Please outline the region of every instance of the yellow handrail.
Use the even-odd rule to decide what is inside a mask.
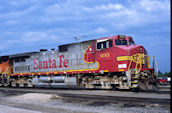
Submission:
[[[142,65],[143,65],[145,61],[145,57],[147,57],[147,61],[148,65],[147,63],[149,69],[150,64],[149,63],[149,56],[144,54],[136,54],[130,57],[130,62],[128,68],[129,73],[130,71],[132,62],[135,62],[136,63],[135,68],[135,74],[137,74],[138,64],[140,64],[140,71],[142,67]],[[129,75],[130,77],[130,72]],[[135,57],[135,58],[134,59],[134,57]]]
[[[9,77],[8,77],[10,72],[10,68],[6,68],[6,70],[2,73],[1,78],[2,80],[7,79],[7,83],[9,81]],[[5,77],[5,78],[4,79],[4,77]]]
[[[146,56],[147,56],[149,57],[146,58],[148,58],[149,61],[149,58],[150,57],[147,55],[141,54],[136,54],[130,57],[130,62],[128,68],[128,74],[129,80],[129,84],[131,87],[131,82],[132,78],[130,70],[132,62],[135,62],[136,63],[135,67],[135,71],[134,74],[137,75],[137,68],[139,63],[140,65],[140,70],[142,68],[142,64],[143,64]],[[149,62],[148,62],[148,66],[149,64]]]

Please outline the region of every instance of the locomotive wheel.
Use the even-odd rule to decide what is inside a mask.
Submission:
[[[156,79],[154,74],[153,74],[149,71],[144,71],[140,73],[140,76],[138,80],[138,88],[141,90],[156,90],[157,89],[156,86]]]

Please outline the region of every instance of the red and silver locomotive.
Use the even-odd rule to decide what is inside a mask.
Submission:
[[[6,56],[6,60],[4,62],[4,56],[0,57],[0,65],[1,71],[1,75],[0,84],[5,86],[20,87],[71,87],[92,88],[96,88],[109,89],[113,88],[122,89],[144,89],[142,90],[153,89],[156,85],[156,76],[153,68],[149,68],[149,57],[144,47],[139,45],[135,45],[135,44],[132,38],[133,37],[121,35],[116,35],[118,36],[113,36],[92,40],[75,43],[60,45],[57,50],[53,49],[49,51],[41,49],[39,52],[32,52],[12,55]],[[3,67],[6,66],[6,69]]]

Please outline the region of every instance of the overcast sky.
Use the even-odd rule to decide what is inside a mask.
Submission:
[[[5,55],[26,52],[35,51],[39,51],[39,49],[46,49],[57,48],[59,44],[64,44],[73,42],[77,41],[73,38],[76,36],[88,36],[86,37],[82,37],[80,41],[99,38],[106,36],[109,36],[121,34],[132,36],[136,44],[143,45],[147,49],[148,53],[151,57],[155,55],[160,71],[165,72],[169,72],[170,70],[171,55],[170,50],[171,43],[170,20],[170,0],[0,0],[0,56]]]

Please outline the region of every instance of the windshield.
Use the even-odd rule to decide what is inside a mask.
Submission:
[[[134,45],[136,44],[132,41],[134,40],[129,40],[129,45]]]
[[[118,45],[127,45],[127,40],[115,40],[115,44]]]

